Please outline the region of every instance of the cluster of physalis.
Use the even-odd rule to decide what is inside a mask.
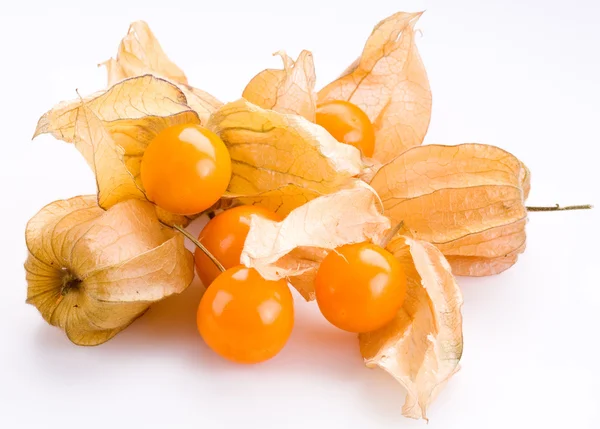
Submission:
[[[425,419],[427,406],[457,370],[462,351],[462,297],[453,275],[482,276],[496,274],[512,266],[524,249],[530,174],[523,163],[505,150],[484,144],[422,145],[431,115],[431,91],[416,45],[414,26],[421,14],[400,12],[377,24],[358,59],[338,78],[316,93],[312,54],[304,50],[295,62],[282,52],[283,69],[264,69],[249,82],[240,100],[224,104],[206,92],[190,86],[184,73],[167,57],[145,22],[135,22],[121,43],[116,59],[107,60],[108,89],[57,105],[40,118],[35,135],[48,133],[75,146],[94,172],[98,194],[56,201],[46,206],[30,220],[26,228],[28,298],[48,323],[60,327],[75,345],[97,345],[112,339],[156,302],[186,289],[194,278],[194,267],[206,289],[198,308],[197,327],[206,344],[219,355],[236,362],[257,363],[275,356],[286,344],[294,324],[294,303],[289,287],[293,287],[308,301],[315,298],[323,316],[338,328],[358,334],[359,350],[366,364],[387,371],[407,389],[403,415]],[[184,229],[191,220],[204,214],[211,218],[197,238]],[[184,247],[184,235],[197,245],[195,256]]]
[[[197,319],[199,332],[210,347],[222,356],[236,362],[257,363],[275,356],[283,347],[291,333],[293,325],[293,299],[285,280],[272,281],[264,279],[256,270],[240,265],[242,250],[248,234],[252,215],[275,221],[282,221],[281,216],[267,208],[257,205],[241,205],[221,212],[209,221],[198,237],[195,264],[198,275],[208,288],[200,303]],[[231,161],[227,147],[218,135],[198,124],[182,124],[165,128],[148,144],[141,161],[141,182],[150,201],[169,212],[182,215],[191,215],[205,211],[219,201],[228,187],[231,176]],[[372,243],[362,242],[342,246],[329,253],[322,262],[315,278],[315,293],[317,302],[324,316],[337,327],[352,332],[369,332],[383,327],[395,317],[406,297],[406,278],[400,264],[388,251]],[[374,130],[366,114],[358,107],[346,101],[333,101],[317,106],[317,122],[340,142],[358,147],[365,154],[373,155]]]

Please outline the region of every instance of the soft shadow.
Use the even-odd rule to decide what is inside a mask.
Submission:
[[[371,409],[373,413],[380,417],[382,421],[385,420],[391,424],[398,425],[402,420],[402,408],[406,395],[406,390],[390,375],[384,371],[378,368],[368,368],[364,366],[353,375],[360,380],[360,394],[365,408]]]
[[[142,316],[108,342],[95,347],[81,347],[73,345],[62,331],[46,324],[40,324],[40,328],[34,340],[34,347],[40,355],[44,355],[44,365],[53,366],[54,356],[59,356],[55,363],[61,366],[72,360],[80,360],[84,355],[86,359],[93,359],[102,355],[102,359],[133,360],[149,354],[170,354],[177,358],[198,360],[197,356],[203,346],[202,342],[196,327],[196,311],[204,289],[198,280],[195,280],[185,292],[155,304]]]
[[[34,347],[39,355],[44,357],[42,364],[52,370],[54,365],[61,367],[85,360],[113,360],[117,362],[131,361],[153,355],[164,356],[190,368],[211,365],[211,371],[263,371],[287,373],[292,372],[318,372],[330,377],[347,378],[363,367],[355,335],[339,330],[331,325],[321,316],[315,303],[307,303],[300,299],[296,300],[296,320],[292,336],[283,351],[276,357],[262,364],[249,366],[233,364],[217,356],[203,342],[196,327],[196,311],[204,289],[197,279],[184,293],[167,299],[154,305],[128,328],[106,343],[95,347],[81,347],[73,345],[59,329],[42,323],[34,342]]]
[[[314,302],[308,303],[303,300],[297,300],[295,308],[295,326],[291,338],[283,351],[274,359],[276,371],[318,371],[341,378],[345,377],[353,370],[362,365],[355,334],[342,331],[329,324],[320,313],[317,306]]]
[[[362,404],[382,421],[387,421],[392,426],[397,427],[399,422],[405,423],[400,427],[420,427],[422,423],[402,419],[402,407],[407,391],[390,375],[380,369],[371,369],[366,367],[360,354],[357,335],[339,330],[328,323],[320,313],[315,303],[302,302],[296,303],[296,326],[292,337],[283,352],[273,360],[278,364],[269,370],[274,371],[281,371],[283,375],[289,372],[301,372],[327,383],[342,383],[355,391]]]
[[[365,368],[359,352],[357,336],[340,330],[331,325],[323,318],[314,302],[308,303],[300,298],[295,301],[296,320],[294,330],[288,344],[280,354],[271,360],[257,365],[238,365],[220,358],[205,345],[197,331],[196,322],[196,310],[204,289],[197,279],[184,293],[155,304],[149,311],[129,327],[107,343],[94,347],[81,347],[73,345],[59,329],[43,324],[34,339],[38,369],[48,373],[55,373],[58,379],[67,367],[70,377],[100,378],[104,376],[101,372],[89,371],[96,366],[133,364],[149,357],[170,360],[183,367],[193,376],[210,368],[210,373],[216,377],[232,378],[243,377],[260,378],[261,374],[288,376],[306,376],[328,383],[340,383],[349,384],[363,400],[366,407],[372,407],[375,413],[397,424],[405,394],[404,389],[390,376],[381,370]]]
[[[196,325],[196,313],[204,288],[196,278],[193,283],[184,293],[177,295],[153,305],[141,318],[134,322],[131,326],[106,344],[115,346],[116,351],[129,353],[139,351],[146,353],[149,349],[154,350],[158,348],[163,352],[173,353],[183,357],[197,350],[197,346],[201,341]]]

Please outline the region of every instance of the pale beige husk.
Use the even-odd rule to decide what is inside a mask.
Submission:
[[[97,205],[96,196],[85,196],[52,202],[30,219],[26,229],[28,256],[25,265],[27,284],[27,302],[35,306],[47,322],[62,329],[73,343],[80,345],[98,345],[112,338],[145,312],[151,304],[173,294],[182,292],[193,280],[193,256],[184,246],[182,236],[161,225],[151,204],[137,200],[122,202],[105,211]]]
[[[263,108],[302,116],[308,120],[314,122],[316,109],[316,94],[314,90],[316,77],[312,53],[303,49],[295,62],[283,51],[273,54],[281,56],[284,66],[283,70],[277,69],[266,69],[256,75],[248,84],[241,95],[250,102]]]
[[[448,259],[453,268],[454,274],[476,276],[495,274],[506,269],[516,262],[518,256],[525,248],[525,229],[527,214],[525,203],[529,189],[530,174],[522,162],[508,152],[493,146],[478,144],[465,144],[455,146],[429,145],[412,148],[382,167],[374,176],[370,183],[382,200],[386,215],[395,223],[403,222],[403,234],[435,244]]]
[[[140,177],[140,166],[144,151],[157,134],[165,128],[177,124],[196,124],[200,123],[197,113],[186,104],[186,97],[177,87],[166,80],[149,75],[144,75],[119,82],[105,92],[101,92],[88,97],[60,103],[41,117],[33,137],[49,132],[56,138],[75,145],[90,166],[95,175],[98,191],[99,206],[109,208],[119,202],[131,199],[147,200]],[[187,224],[190,219],[156,208],[161,220],[169,224]]]
[[[222,138],[229,151],[232,163],[232,175],[227,197],[244,204],[259,204],[284,215],[316,197],[356,186],[359,181],[356,177],[364,167],[359,152],[356,148],[338,142],[322,128],[300,116],[281,113],[262,108],[242,99],[225,105],[211,116],[208,127]]]
[[[449,265],[438,249],[429,243],[402,236],[398,236],[388,244],[387,248],[402,264],[408,280],[408,294],[403,306],[393,321],[379,330],[359,335],[360,350],[367,366],[380,368],[387,372],[405,387],[407,394],[402,412],[406,417],[427,419],[427,409],[437,395],[449,380],[458,370],[463,348],[461,307],[462,297],[460,290],[453,276]]]
[[[263,277],[272,280],[287,278],[294,287],[307,299],[314,299],[314,277],[319,264],[329,251],[344,244],[366,241],[380,241],[386,234],[390,227],[389,220],[380,213],[381,207],[377,195],[365,183],[352,189],[341,190],[332,194],[317,198],[295,209],[282,222],[276,222],[256,216],[252,217],[250,228],[242,253],[241,262],[258,270]]]
[[[124,79],[149,74],[166,79],[178,87],[186,97],[188,106],[196,112],[201,123],[205,124],[211,114],[223,104],[209,93],[189,85],[185,73],[167,57],[160,44],[145,21],[136,21],[130,25],[129,31],[120,43],[115,60],[111,58],[103,63],[107,70],[109,88]]]
[[[430,122],[432,99],[427,75],[415,42],[415,25],[422,13],[411,13],[399,12],[381,21],[374,29],[367,41],[360,57],[336,80],[327,85],[318,92],[318,103],[334,100],[345,100],[359,106],[368,116],[373,124],[376,136],[373,158],[381,163],[388,162],[408,148],[422,144]]]

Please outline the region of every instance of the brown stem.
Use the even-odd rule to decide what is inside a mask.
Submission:
[[[561,207],[558,203],[554,206],[546,207],[532,207],[530,206],[526,207],[527,211],[535,212],[552,211],[559,211],[578,210],[582,210],[591,209],[594,207],[590,204],[580,205],[567,206]]]
[[[404,221],[400,221],[396,226],[392,227],[379,243],[377,243],[380,247],[385,248],[389,243],[404,226]]]
[[[217,267],[221,272],[226,271],[224,267],[208,249],[192,235],[181,226],[179,225],[175,225],[172,227],[180,232],[186,237],[204,253]]]

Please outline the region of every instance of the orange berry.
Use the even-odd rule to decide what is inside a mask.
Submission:
[[[355,244],[344,245],[329,253],[322,262],[316,275],[315,284],[316,299],[322,313],[329,322],[341,329],[352,332],[368,332],[382,327],[393,319],[402,305],[406,296],[406,276],[400,264],[391,253],[373,244],[364,242]]]
[[[208,222],[200,233],[198,239],[217,260],[227,269],[240,264],[240,257],[249,229],[251,215],[256,215],[274,221],[280,221],[281,217],[274,212],[263,207],[246,205],[235,207],[220,213]],[[208,287],[221,272],[215,265],[200,249],[196,249],[195,254],[196,270],[203,284]]]
[[[148,198],[160,207],[172,213],[187,215],[199,213],[211,207],[223,194],[227,188],[231,177],[231,161],[228,150],[219,136],[196,124],[182,124],[166,128],[158,134],[146,149],[141,162],[141,179]]]
[[[340,100],[334,100],[322,104],[317,107],[316,118],[316,123],[324,128],[338,141],[344,143],[354,146],[360,150],[364,156],[369,157],[373,156],[375,140],[375,134],[373,126],[365,112],[355,105],[349,102]]]
[[[240,363],[257,363],[270,359],[280,352],[288,340],[293,329],[294,319],[293,298],[285,280],[269,281],[261,277],[256,270],[239,265],[220,274],[207,290],[201,300],[197,315],[198,330],[208,346],[219,355],[229,360]]]

